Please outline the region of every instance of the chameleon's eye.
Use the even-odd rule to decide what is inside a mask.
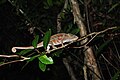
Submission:
[[[72,34],[68,34],[68,39],[71,41],[77,40],[79,38],[77,36]]]
[[[69,37],[77,38],[77,36],[72,34],[68,34],[71,36]]]

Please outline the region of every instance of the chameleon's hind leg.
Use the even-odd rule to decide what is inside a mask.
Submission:
[[[57,49],[57,47],[56,46],[52,44],[53,45],[51,45],[53,49]]]
[[[48,54],[49,52],[50,54],[50,45],[48,45],[46,50]],[[51,45],[53,49],[57,49],[57,46],[56,48],[53,44]]]
[[[63,39],[61,40],[61,44],[62,46],[60,47],[64,47],[63,41],[65,37],[65,35],[63,35]]]

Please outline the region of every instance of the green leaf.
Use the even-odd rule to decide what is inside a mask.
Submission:
[[[60,57],[60,55],[63,51],[63,49],[61,49],[56,51],[51,55],[53,56]]]
[[[3,64],[5,62],[0,62],[0,64]]]
[[[73,27],[73,24],[69,24],[66,28],[65,30],[67,33],[71,31]]]
[[[36,58],[40,56],[38,55],[34,55],[36,56],[32,56],[28,61],[27,59],[28,62],[32,61]]]
[[[65,19],[65,13],[61,12],[63,13],[60,13],[61,18],[64,19]]]
[[[43,55],[37,58],[43,63],[46,64],[53,64],[53,59],[50,57],[45,56],[47,55]]]
[[[48,44],[50,40],[51,34],[51,29],[48,30],[50,31],[47,31],[43,39],[43,45],[46,50],[48,45]]]
[[[17,53],[15,54],[24,55],[28,53],[34,49],[24,49],[26,50],[23,50],[19,53]]]
[[[78,1],[82,4],[83,4],[85,3],[81,0]]]
[[[32,46],[35,48],[37,48],[37,44],[39,40],[39,35],[36,35],[34,40],[32,42]]]
[[[44,9],[49,9],[49,6],[47,2],[45,2],[47,1],[43,2],[44,6]]]
[[[44,6],[44,9],[49,9],[49,7],[48,6]]]
[[[120,75],[120,70],[116,73],[115,74],[112,78],[111,80],[118,80],[118,79]]]
[[[72,34],[76,34],[81,30],[78,28],[74,29],[71,31]]]
[[[48,5],[51,6],[53,5],[53,1],[51,0],[47,0]]]
[[[120,3],[117,3],[113,5],[108,11],[108,13],[112,11],[115,7],[117,7]]]
[[[100,52],[104,50],[107,45],[108,47],[108,44],[113,40],[109,40],[107,41],[100,46],[97,51],[97,54],[102,53]]]
[[[39,68],[44,72],[46,69],[46,64],[43,63],[39,61]]]

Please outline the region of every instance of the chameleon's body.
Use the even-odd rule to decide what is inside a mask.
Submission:
[[[63,43],[70,42],[77,40],[78,38],[76,35],[63,33],[60,33],[56,34],[50,37],[50,40],[47,47],[47,51],[49,51],[51,45],[53,48],[56,48],[55,45],[62,45],[63,47]],[[15,49],[34,49],[34,47],[33,46],[29,46],[27,47],[14,47],[12,48],[12,52],[16,53],[14,52],[18,51]],[[43,47],[43,41],[37,44],[37,48]]]

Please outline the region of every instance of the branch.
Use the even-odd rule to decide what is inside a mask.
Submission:
[[[5,58],[17,57],[17,58],[21,56],[17,55],[0,55],[0,57],[7,57]]]
[[[0,66],[2,66],[8,64],[14,63],[16,62],[20,62],[31,59],[29,58],[17,55],[0,55],[0,57],[13,58],[11,57],[18,58],[22,58],[19,60],[15,60],[8,62],[0,64]]]
[[[109,30],[116,29],[118,27],[110,27],[112,28],[108,28],[104,30],[98,32],[94,32],[87,35],[73,42],[71,42],[67,44],[66,44],[63,46],[50,50],[49,49],[49,53],[54,51],[57,50],[61,49],[68,46],[69,45],[75,42],[81,41],[87,38],[88,37],[92,36],[93,35],[94,35],[87,43],[82,46],[78,47],[75,48],[81,48],[85,46],[93,40],[96,36],[105,32]],[[46,53],[48,53],[47,51]]]
[[[81,41],[90,36],[94,35],[83,47],[88,45],[96,36],[105,32],[109,30],[116,29],[118,27],[111,27],[109,28],[108,28],[104,30],[99,32],[95,32],[91,33],[84,37],[77,40],[77,41]]]

